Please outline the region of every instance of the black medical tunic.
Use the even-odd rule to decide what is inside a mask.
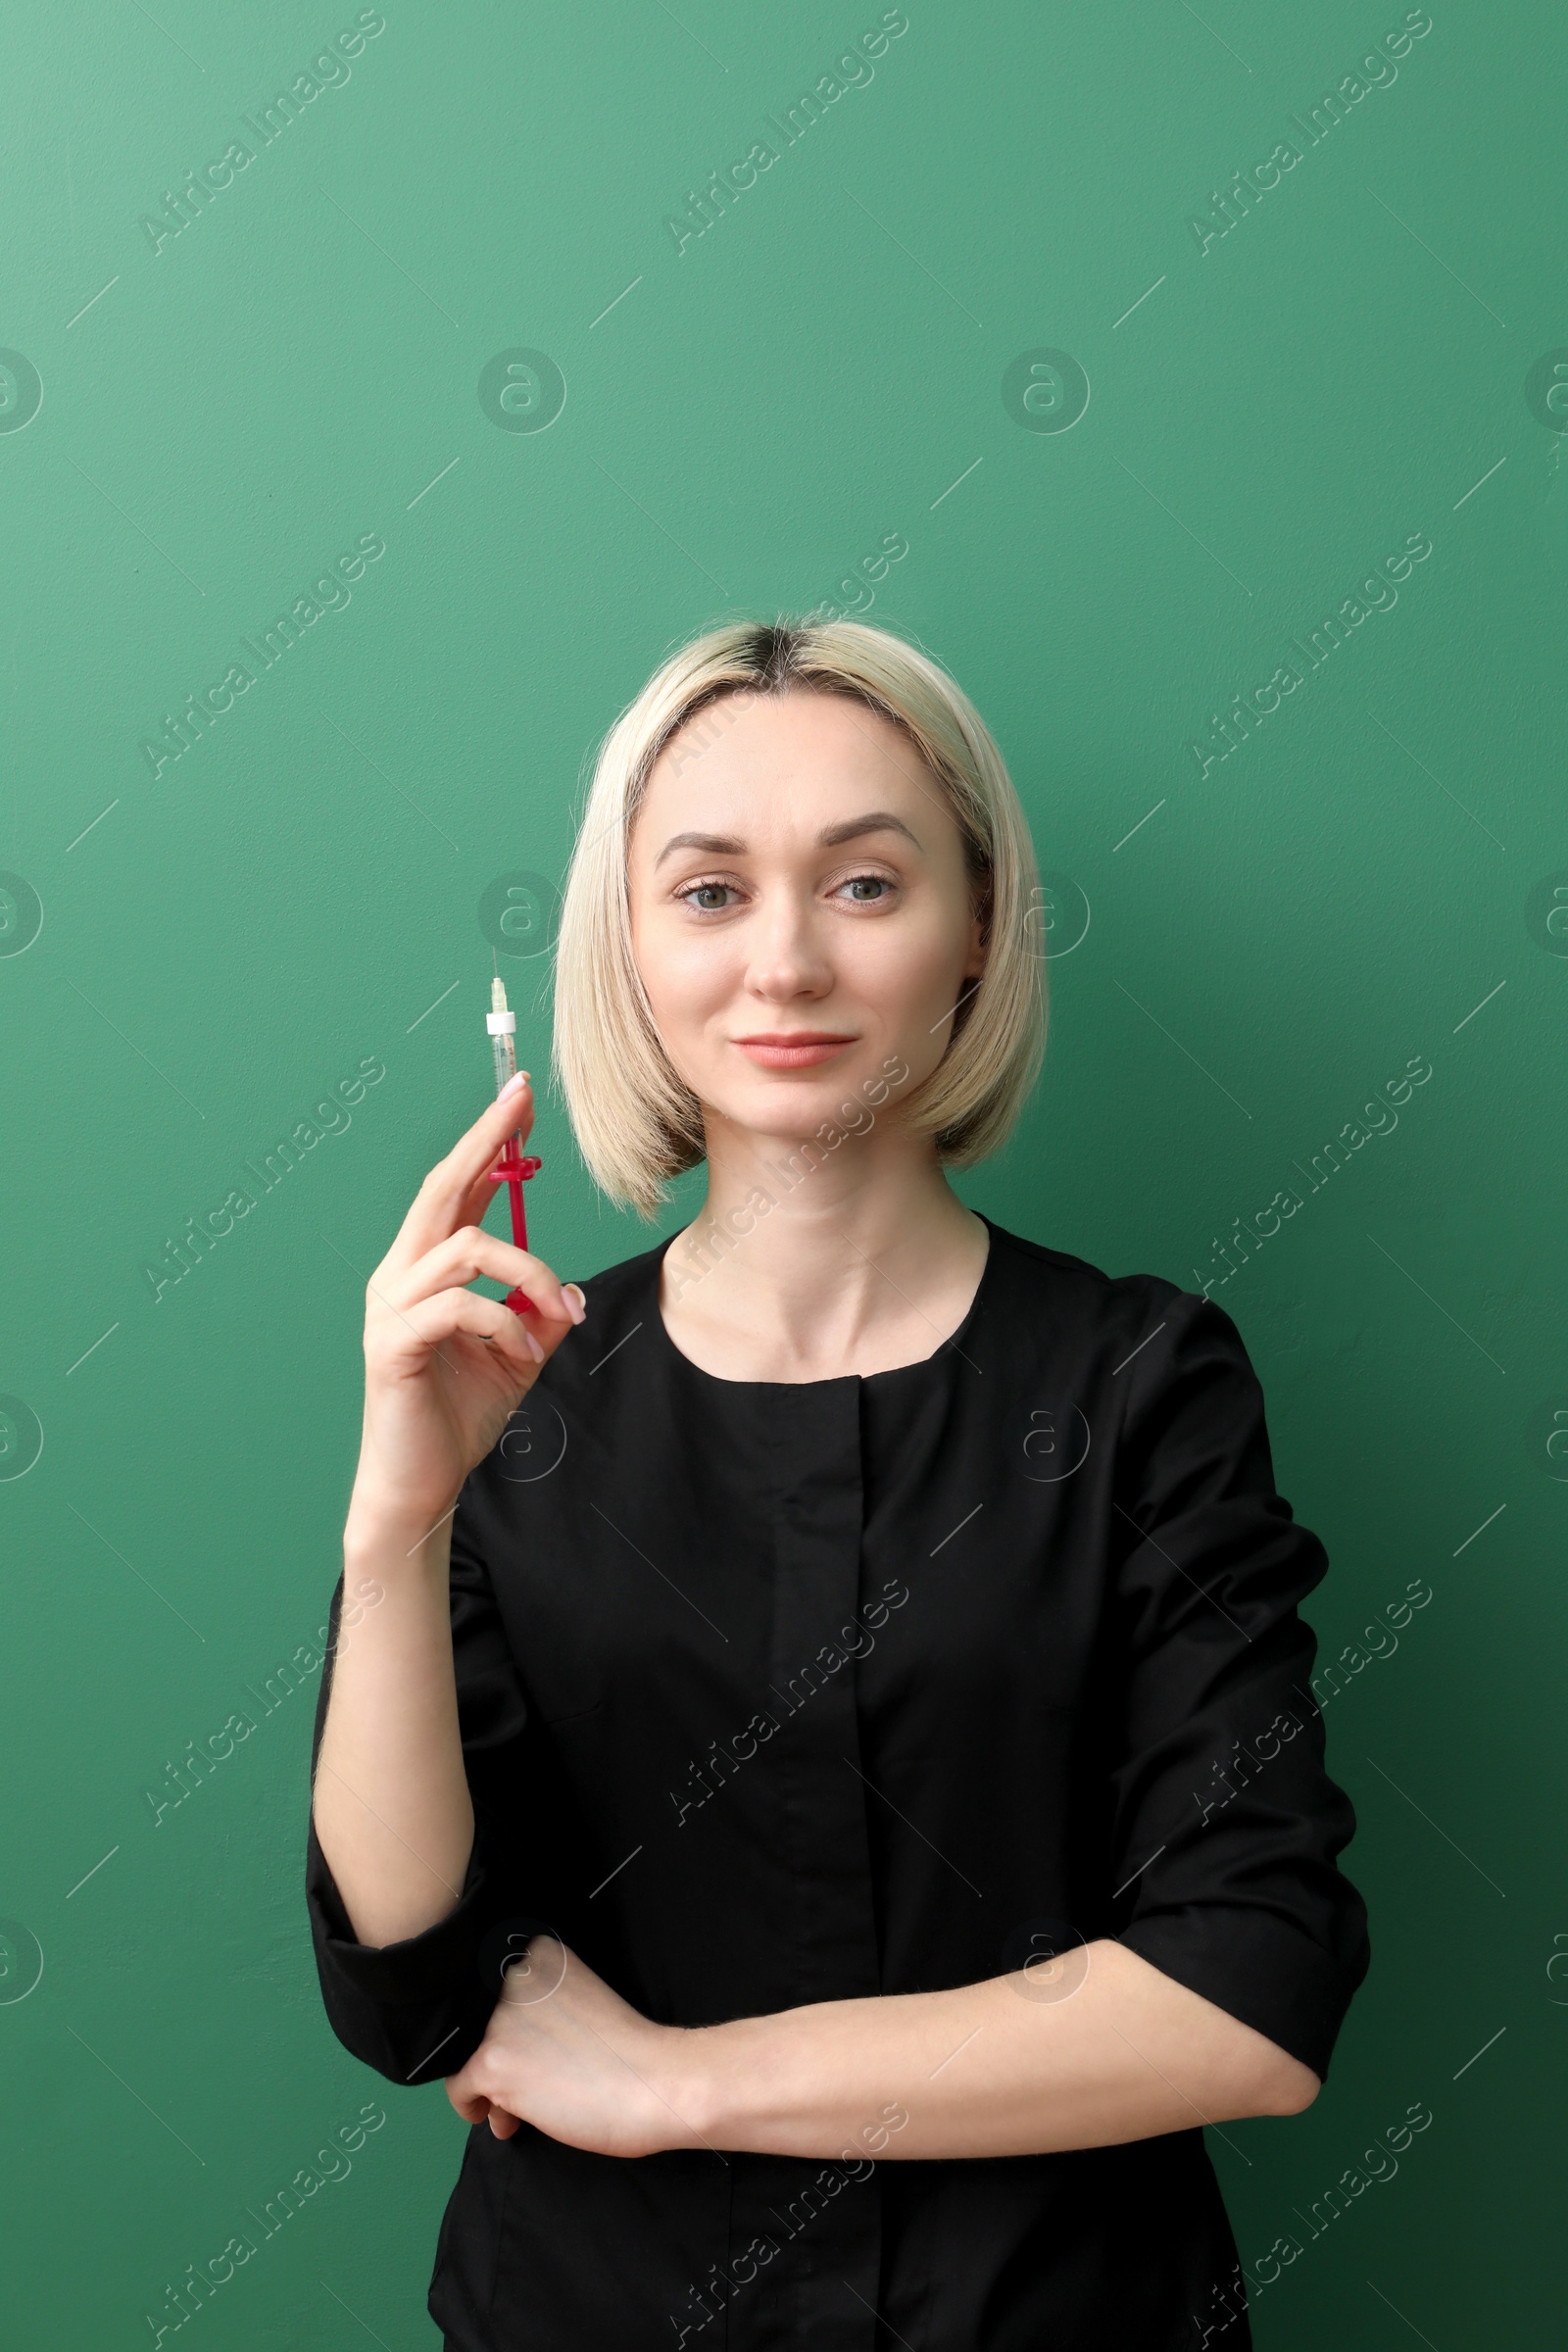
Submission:
[[[923,1362],[802,1384],[726,1381],[678,1351],[658,1307],[662,1245],[585,1282],[589,1308],[462,1493],[453,1527],[450,1615],[476,1841],[459,1905],[432,1929],[382,1949],[360,1945],[311,1829],[307,1901],[326,2016],[347,2049],[396,2083],[427,2083],[457,2072],[481,2040],[510,1947],[547,1925],[649,2019],[690,2027],[831,2000],[956,1988],[1109,1936],[1323,2074],[1369,1955],[1363,1901],[1335,1865],[1355,1825],[1349,1800],[1325,1773],[1322,1727],[1308,1691],[1316,1640],[1296,1612],[1327,1559],[1275,1489],[1260,1391],[1234,1324],[1213,1302],[1150,1276],[1119,1278],[991,1226],[985,1274],[964,1324]],[[525,2124],[507,2141],[473,2127],[439,2236],[428,2305],[451,2352],[1194,2352],[1210,2326],[1228,2352],[1250,2343],[1232,2235],[1200,2126],[1109,2148],[987,2159],[906,2160],[857,2140],[832,2159],[678,2149],[630,2160],[577,2150]],[[1052,1973],[1018,1975],[1019,1998],[1051,1998]],[[888,2115],[919,2086],[888,2080]]]

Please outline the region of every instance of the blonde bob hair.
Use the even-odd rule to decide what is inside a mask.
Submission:
[[[701,1163],[706,1154],[702,1106],[668,1058],[633,957],[627,872],[629,840],[656,760],[677,732],[709,712],[691,736],[694,758],[720,733],[725,704],[806,688],[845,696],[876,711],[900,729],[939,786],[958,825],[986,942],[986,968],[961,999],[943,1059],[922,1085],[901,1101],[897,1115],[907,1130],[932,1135],[941,1160],[959,1166],[979,1161],[1007,1137],[1039,1071],[1045,1039],[1046,997],[1040,895],[1029,826],[1000,752],[981,717],[956,684],[925,655],[886,630],[854,620],[739,622],[706,632],[666,660],[612,726],[600,747],[564,894],[556,956],[555,1063],[575,1136],[590,1172],[604,1194],[651,1218],[667,1196],[667,1180]]]

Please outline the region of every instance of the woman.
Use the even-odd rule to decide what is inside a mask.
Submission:
[[[533,1118],[525,1076],[432,1169],[368,1293],[365,1434],[334,1608],[357,1619],[319,1697],[308,1888],[323,2001],[347,2048],[398,2083],[441,2079],[471,2132],[440,2237],[428,2305],[450,2347],[995,2352],[1041,2344],[1136,2352],[1250,2342],[1240,2270],[1201,2127],[1307,2106],[1368,1958],[1363,1903],[1334,1861],[1354,1829],[1307,1691],[1316,1642],[1296,1612],[1327,1563],[1275,1490],[1260,1393],[1234,1324],[1212,1302],[1152,1275],[1114,1278],[972,1214],[946,1179],[1003,1142],[1039,1069],[1044,949],[1028,830],[997,747],[966,698],[931,662],[874,627],[726,626],[668,660],[606,738],[566,889],[557,960],[557,1064],[581,1151],[602,1189],[651,1215],[670,1175],[707,1161],[707,1201],[685,1233],[575,1286],[480,1227],[505,1137]],[[484,1275],[527,1294],[521,1315],[466,1286]]]

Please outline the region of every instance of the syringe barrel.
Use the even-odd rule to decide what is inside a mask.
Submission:
[[[492,1012],[486,1018],[492,1048],[497,1096],[515,1075],[514,1034],[514,1015],[509,1012]],[[519,1127],[508,1138],[506,1150],[509,1153],[520,1148],[521,1132]]]

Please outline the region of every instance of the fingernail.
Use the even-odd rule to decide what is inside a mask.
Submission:
[[[524,1341],[537,1364],[543,1365],[545,1359],[545,1354],[533,1333],[524,1325],[521,1330]]]
[[[563,1291],[570,1316],[574,1324],[580,1325],[586,1317],[586,1300],[584,1293],[575,1283],[568,1283],[563,1286]]]
[[[519,1071],[505,1085],[497,1099],[504,1100],[531,1082],[527,1071]]]

